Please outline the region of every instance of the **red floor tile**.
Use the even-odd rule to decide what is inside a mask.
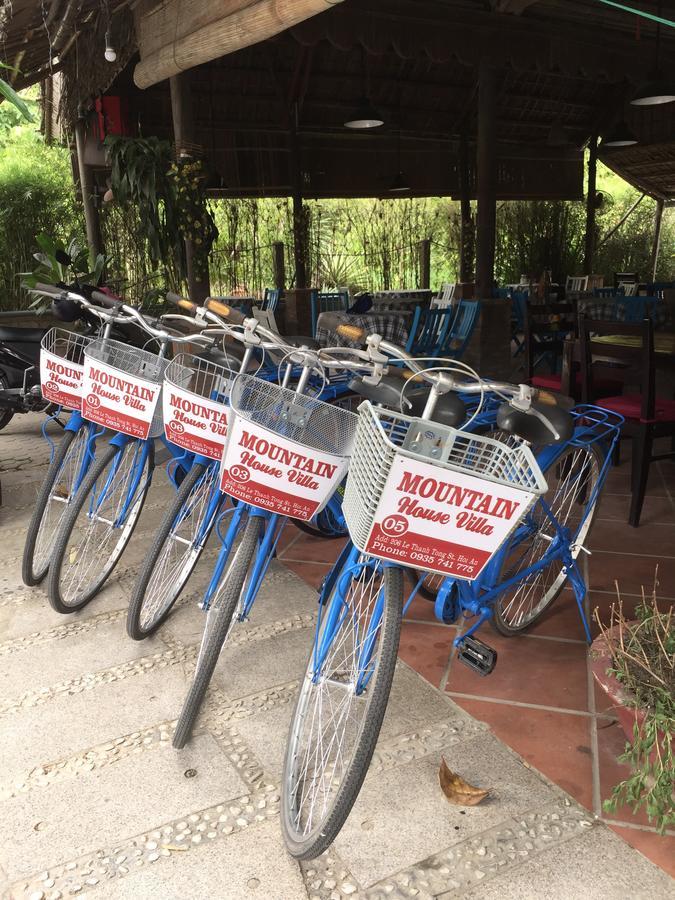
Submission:
[[[434,603],[418,595],[413,598],[406,614],[406,619],[413,619],[426,622],[437,622],[434,610]],[[404,589],[406,600],[414,587],[411,581],[406,581]]]
[[[459,662],[452,666],[447,686],[448,691],[569,709],[587,711],[588,698],[586,652],[586,645],[559,641],[524,637],[504,638],[492,633],[490,629],[483,629],[481,638],[498,652],[498,660],[494,671],[486,677],[481,677]]]
[[[667,497],[646,496],[644,501],[639,528],[660,523],[675,524],[675,513],[672,502]],[[604,492],[599,501],[598,518],[614,520],[627,524],[630,505],[630,489],[627,483],[624,493],[614,493]]]
[[[675,524],[648,525],[643,523],[636,529],[624,523],[598,520],[592,529],[587,542],[587,547],[592,551],[600,551],[610,552],[615,551],[619,548],[624,548],[634,554],[646,554],[650,556],[675,557]]]
[[[325,577],[331,569],[331,565],[312,562],[305,563],[288,561],[282,558],[282,561],[285,566],[296,574],[309,585],[318,591]]]
[[[650,557],[627,555],[620,552],[595,553],[589,560],[590,584],[591,590],[601,590],[615,593],[617,581],[620,591],[632,594],[640,594],[643,587],[647,594],[651,593],[657,567],[659,584],[657,595],[665,597],[675,597],[675,559],[670,558]]]
[[[630,493],[631,475],[631,463],[628,457],[624,460],[622,456],[622,463],[617,467],[611,467],[605,479],[604,488],[608,493]],[[664,484],[664,480],[655,465],[651,465],[649,472],[646,495],[663,497],[667,496],[667,490]]]
[[[630,827],[610,826],[615,833],[654,863],[670,874],[672,878],[675,877],[675,837],[666,835],[662,836],[652,832],[647,832]]]
[[[571,589],[564,589],[549,608],[535,624],[528,629],[527,633],[541,635],[567,638],[576,640],[585,641],[585,632],[582,621],[574,595]]]
[[[333,563],[346,543],[347,538],[331,539],[316,538],[300,531],[298,538],[279,554],[282,561],[288,558],[296,561],[305,562]]]
[[[450,626],[426,625],[404,622],[401,632],[399,655],[404,661],[435,686],[439,687],[445,672],[452,648],[452,642],[456,635],[456,629]]]
[[[471,715],[488,724],[496,736],[510,746],[527,761],[566,791],[585,807],[591,810],[593,799],[589,717],[544,711],[493,703],[455,698],[457,703]]]

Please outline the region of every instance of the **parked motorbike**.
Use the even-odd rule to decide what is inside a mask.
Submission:
[[[45,409],[48,405],[41,396],[39,378],[40,343],[47,329],[38,328],[26,328],[0,325],[0,431],[8,424],[16,413],[26,413]]]

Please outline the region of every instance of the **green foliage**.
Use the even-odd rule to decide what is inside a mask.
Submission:
[[[14,107],[18,112],[21,118],[32,123],[34,120],[31,110],[26,102],[12,87],[8,82],[0,77],[0,95],[6,99],[10,105]],[[12,69],[7,64],[0,62],[0,68],[7,69]]]
[[[85,247],[81,247],[75,239],[71,240],[67,247],[45,234],[38,234],[35,239],[41,251],[33,254],[38,266],[31,272],[21,273],[22,286],[28,289],[35,287],[38,283],[55,284],[60,283],[71,284],[77,282],[85,284],[98,285],[106,264],[106,257],[102,254],[97,255],[93,269],[89,266],[89,250]],[[51,307],[51,303],[47,298],[39,297],[29,305],[41,314]]]
[[[20,272],[30,270],[34,263],[34,254],[40,250],[34,235],[42,233],[52,235],[55,241],[65,245],[75,236],[81,237],[83,230],[80,209],[75,198],[68,151],[64,147],[46,145],[34,126],[19,123],[11,107],[3,103],[0,107],[0,309],[24,308],[30,300],[20,286]]]
[[[620,805],[631,804],[635,813],[642,805],[661,833],[675,822],[675,760],[672,744],[675,733],[675,632],[672,606],[667,613],[658,609],[655,590],[650,601],[644,601],[636,610],[637,622],[627,622],[620,605],[612,607],[611,626],[618,626],[618,639],[612,643],[614,651],[613,664],[609,671],[630,691],[637,709],[646,711],[643,724],[635,723],[632,744],[628,744],[620,760],[630,765],[631,775],[615,787],[610,798],[604,802],[605,811],[614,812]]]

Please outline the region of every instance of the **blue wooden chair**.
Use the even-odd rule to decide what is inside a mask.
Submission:
[[[480,309],[479,301],[461,300],[455,309],[434,309],[416,308],[406,350],[414,356],[433,359],[440,358],[460,359],[467,346],[477,322]]]
[[[455,311],[452,307],[438,308],[425,308],[416,306],[405,350],[413,356],[424,358],[436,358],[443,355],[441,351],[445,344],[450,327],[455,317]]]
[[[461,300],[458,306],[446,339],[446,344],[440,355],[460,360],[464,353],[479,319],[480,311],[480,302],[476,300]]]
[[[276,312],[282,293],[281,289],[275,289],[265,288],[263,300],[260,305],[260,309],[267,311]]]
[[[646,317],[653,318],[655,307],[660,301],[658,297],[637,296],[633,297],[627,297],[618,299],[615,306],[615,319],[629,323],[639,323]]]
[[[320,292],[313,289],[310,296],[311,310],[312,336],[316,335],[317,325],[319,315],[324,312],[346,312],[349,307],[349,295],[347,291],[325,292]]]
[[[594,288],[593,293],[595,298],[611,298],[617,295],[618,291],[616,288],[609,286],[611,287],[606,287]]]

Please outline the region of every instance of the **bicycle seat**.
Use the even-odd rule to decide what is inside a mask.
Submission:
[[[551,424],[560,435],[557,439],[539,417],[526,411],[515,409],[506,402],[498,409],[497,420],[497,426],[501,429],[533,444],[539,446],[564,443],[570,440],[574,431],[574,421],[570,413],[559,407],[535,402],[531,407],[542,414]]]
[[[430,389],[429,385],[407,387],[403,396],[403,404],[401,404],[401,392],[405,383],[399,378],[392,376],[384,376],[377,385],[368,383],[359,377],[352,380],[349,385],[352,390],[375,405],[379,405],[399,411],[403,407],[404,414],[416,417],[422,416]],[[453,392],[448,392],[438,398],[432,417],[433,421],[455,428],[462,423],[466,417],[466,411],[463,401]]]
[[[7,326],[0,326],[0,340],[15,343],[39,343],[48,329],[26,328]]]

